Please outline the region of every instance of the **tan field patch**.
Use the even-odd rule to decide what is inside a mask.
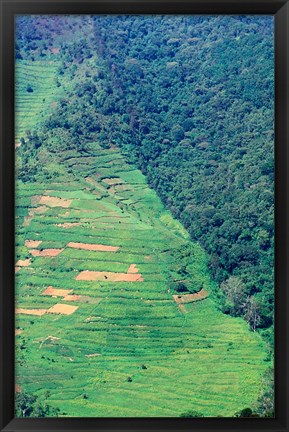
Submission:
[[[43,242],[40,240],[26,240],[25,242],[25,246],[29,248],[36,248]]]
[[[21,268],[22,267],[15,267],[15,273],[17,273]]]
[[[46,309],[32,309],[16,308],[16,314],[34,315],[40,316],[44,315],[47,311]]]
[[[70,315],[74,313],[78,308],[78,306],[74,306],[63,304],[56,304],[49,309],[48,308],[47,313],[58,314]]]
[[[118,177],[114,178],[106,178],[102,179],[102,181],[109,185],[113,185],[112,186],[125,183],[121,178],[117,178]]]
[[[115,273],[113,272],[106,272],[88,271],[86,270],[81,272],[77,275],[75,279],[77,280],[96,281],[101,281],[124,282],[134,282],[138,281],[139,282],[143,281],[142,275],[140,274]]]
[[[21,392],[21,388],[19,384],[16,384],[15,387],[15,393],[20,393]]]
[[[136,264],[131,264],[127,272],[129,274],[134,274],[139,272],[139,270],[136,266]]]
[[[38,204],[47,205],[45,206],[52,207],[60,207],[67,208],[71,205],[72,201],[71,199],[67,199],[55,197],[48,196],[44,195],[45,196],[41,196],[38,202]]]
[[[35,249],[31,249],[29,252],[35,257],[39,257],[37,256],[43,257],[47,256],[52,257],[54,257],[58,255],[62,252],[63,252],[64,248],[60,249],[45,249],[41,250]]]
[[[198,292],[193,294],[175,295],[173,295],[174,300],[179,304],[182,304],[194,302],[196,301],[205,299],[208,295],[208,292],[205,290],[203,289]]]
[[[29,258],[25,260],[19,260],[16,262],[16,266],[19,267],[28,267],[30,265],[31,261],[31,259]]]
[[[16,142],[15,145],[15,149],[21,146],[21,143],[20,142]]]
[[[54,225],[59,227],[66,228],[71,228],[76,226],[80,226],[80,222],[76,222],[70,223],[71,222],[67,222],[63,223],[57,224]]]
[[[73,290],[61,289],[56,289],[51,286],[48,286],[42,293],[42,295],[47,295],[59,297],[64,297],[68,295]]]
[[[89,358],[92,357],[101,356],[101,354],[99,353],[93,353],[95,354],[90,354],[84,355]]]
[[[65,301],[81,301],[81,297],[83,296],[77,295],[71,295],[70,294],[66,295],[63,299]]]
[[[16,329],[15,332],[15,336],[19,335],[24,331],[20,329]]]
[[[43,205],[36,207],[30,210],[29,213],[30,214],[32,215],[30,216],[34,216],[34,214],[40,214],[46,212],[48,209],[48,207],[44,205]]]
[[[110,246],[98,244],[77,243],[74,242],[69,242],[67,245],[67,247],[79,249],[82,249],[94,251],[100,251],[115,252],[120,248],[115,246]]]

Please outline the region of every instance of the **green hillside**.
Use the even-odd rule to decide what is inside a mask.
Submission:
[[[23,331],[17,337],[17,345],[26,347],[18,352],[23,361],[17,367],[17,382],[23,390],[43,397],[46,390],[51,390],[50,403],[60,408],[62,416],[177,416],[193,408],[209,416],[231,416],[242,406],[252,406],[259,394],[261,377],[267,365],[265,345],[257,334],[250,333],[246,324],[240,319],[231,318],[218,311],[210,295],[205,299],[180,306],[174,301],[170,275],[180,263],[175,262],[174,253],[188,243],[181,229],[164,208],[154,191],[148,187],[145,177],[132,165],[128,165],[117,149],[104,150],[96,146],[95,156],[86,156],[90,163],[82,164],[74,163],[71,175],[57,183],[41,184],[18,183],[17,193],[22,202],[18,204],[17,260],[31,259],[28,267],[22,267],[17,273],[17,309],[34,310],[48,309],[57,304],[79,307],[70,315],[47,313],[41,316],[17,313],[16,326]],[[144,281],[132,282],[94,281],[76,280],[77,275],[86,270],[126,274],[131,264],[135,264]],[[199,246],[191,244],[193,252],[190,275],[193,292],[195,279],[210,294],[213,284],[208,273],[205,254]],[[120,247],[116,252],[82,250],[67,246],[70,242]],[[70,295],[84,296],[78,301],[65,301],[64,296],[41,295],[50,286],[71,291]],[[56,256],[33,256],[30,250],[64,249]],[[37,247],[25,247],[27,240],[41,242]],[[40,197],[50,197],[50,201],[43,204]],[[120,184],[108,186],[107,179]],[[61,198],[55,203],[51,202],[53,197]]]
[[[214,36],[210,33],[213,17],[197,21],[189,27],[185,18],[179,17],[179,26],[164,17],[160,23],[151,18],[145,25],[135,17],[119,20],[116,27],[111,17],[103,17],[103,27],[98,25],[99,17],[55,18],[49,24],[44,17],[22,17],[18,20],[16,98],[17,129],[16,168],[16,393],[34,395],[43,403],[59,409],[59,415],[65,417],[177,417],[192,411],[207,416],[231,417],[244,408],[251,407],[263,416],[272,411],[270,394],[268,405],[260,407],[260,400],[268,390],[262,378],[273,364],[267,341],[272,342],[273,291],[270,284],[272,249],[270,160],[264,160],[263,177],[254,168],[262,144],[259,140],[255,158],[250,158],[252,141],[248,139],[245,155],[251,165],[244,179],[240,178],[242,167],[237,155],[239,147],[227,140],[228,147],[219,146],[219,133],[214,151],[208,150],[199,128],[204,89],[195,88],[201,100],[180,103],[192,87],[184,85],[178,94],[180,83],[190,82],[181,75],[166,73],[167,84],[160,66],[180,45],[184,61],[189,59],[191,51],[184,48],[197,41],[176,41],[176,35],[189,31],[191,40],[195,25],[202,36],[200,48],[206,52],[218,43],[226,26],[222,24]],[[218,188],[223,177],[228,181],[228,220],[224,225],[217,208],[224,198]],[[172,122],[186,120],[188,105],[194,103],[196,114],[195,125],[187,123],[185,134]],[[157,43],[160,30],[172,32],[163,51]],[[232,251],[224,259],[222,233],[227,232]],[[233,187],[223,171],[226,159],[235,174]],[[252,207],[259,200],[261,209],[267,208],[261,222]],[[183,64],[194,82],[197,70],[192,71],[194,62]],[[228,269],[226,259],[236,262],[242,255],[240,267]],[[234,250],[232,236],[237,229],[241,246]],[[233,124],[232,113],[242,109],[236,105],[228,111],[228,123]],[[236,206],[242,210],[239,215],[229,209],[237,196]],[[270,119],[270,106],[263,108],[263,119]],[[174,100],[166,116],[165,99],[169,102],[172,95]],[[250,285],[250,269],[254,266],[254,286]],[[248,231],[252,217],[255,222],[253,236]],[[120,56],[112,49],[114,41],[118,42]],[[204,107],[203,118],[208,122],[210,112]],[[140,46],[143,59],[134,60]],[[263,153],[270,155],[270,138]],[[249,20],[247,31],[254,31],[254,23]],[[147,51],[141,35],[150,40]],[[244,202],[250,201],[248,220]],[[238,216],[246,216],[241,227],[238,223]],[[207,66],[203,65],[201,74],[209,74]],[[214,174],[207,183],[207,169]],[[235,30],[241,31],[241,25],[237,19]],[[212,40],[205,45],[206,33]],[[220,262],[214,261],[218,249]],[[262,225],[267,214],[267,229]],[[249,46],[256,42],[248,37]],[[264,55],[269,55],[269,42]]]

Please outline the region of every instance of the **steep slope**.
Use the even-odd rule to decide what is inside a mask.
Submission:
[[[128,165],[116,148],[102,149],[94,144],[94,152],[86,157],[65,156],[65,168],[72,171],[57,181],[43,184],[20,183],[17,192],[20,198],[17,209],[17,287],[16,324],[18,331],[17,346],[23,348],[18,351],[17,382],[22,390],[43,396],[46,390],[51,390],[50,404],[60,407],[62,416],[175,416],[194,408],[208,416],[231,416],[242,406],[252,405],[260,392],[260,378],[265,369],[265,347],[258,334],[250,333],[244,321],[226,316],[219,312],[210,296],[212,286],[206,265],[206,258],[202,249],[185,238],[183,229],[164,208],[154,191],[148,187],[145,177],[132,165]],[[187,244],[191,245],[189,288],[194,293],[194,284],[201,287],[210,295],[202,300],[190,298],[190,303],[177,303],[181,300],[186,301],[187,294],[176,293],[171,286],[182,260],[177,261],[179,251]]]
[[[245,406],[252,406],[261,391],[261,377],[269,364],[265,344],[257,333],[253,333],[242,319],[221,314],[213,299],[217,288],[210,278],[206,255],[199,245],[190,241],[188,233],[164,206],[128,154],[124,156],[116,145],[119,125],[119,139],[124,146],[122,123],[116,114],[101,111],[100,106],[109,106],[107,81],[103,76],[107,70],[102,59],[92,55],[89,51],[82,55],[83,41],[73,42],[63,52],[64,58],[70,50],[76,56],[63,63],[59,92],[51,102],[55,108],[51,116],[44,112],[43,122],[28,125],[35,131],[16,151],[19,180],[17,184],[16,313],[17,389],[38,395],[43,401],[50,390],[49,404],[60,408],[61,416],[177,416],[189,410],[197,410],[207,416],[231,416]],[[23,111],[29,111],[29,99],[24,99]],[[23,75],[27,64],[22,62]]]

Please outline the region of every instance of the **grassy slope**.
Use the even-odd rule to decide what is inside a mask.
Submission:
[[[17,144],[21,137],[25,137],[26,130],[31,130],[42,121],[46,113],[49,109],[53,109],[52,102],[56,102],[56,97],[60,92],[56,85],[56,71],[58,67],[58,63],[57,60],[52,61],[44,60],[40,61],[28,62],[21,60],[16,60],[16,73],[15,77],[16,81],[16,134],[15,139]],[[27,92],[27,87],[29,84],[32,88],[34,92]]]
[[[210,297],[187,308],[187,313],[181,312],[168,291],[168,272],[172,258],[166,251],[188,241],[185,231],[166,211],[153,190],[149,189],[144,176],[131,165],[127,164],[117,149],[104,150],[95,146],[95,153],[80,159],[75,153],[71,158],[64,154],[63,175],[56,184],[18,184],[17,216],[17,259],[31,257],[24,243],[26,239],[44,241],[38,248],[64,247],[70,241],[120,246],[119,252],[113,253],[66,249],[58,257],[34,257],[29,268],[23,268],[16,274],[18,307],[33,308],[47,308],[57,303],[76,305],[80,308],[71,316],[55,315],[34,316],[16,315],[16,326],[24,331],[16,337],[18,347],[24,340],[26,348],[18,351],[17,382],[23,390],[43,396],[46,389],[51,390],[50,404],[60,407],[62,415],[76,416],[177,416],[190,409],[201,411],[207,416],[231,416],[241,408],[251,405],[257,398],[260,388],[260,378],[267,365],[265,347],[259,336],[250,332],[244,321],[221,314]],[[120,282],[87,282],[74,280],[80,270],[101,270],[126,272],[131,263],[137,264],[145,282],[124,283]],[[33,207],[30,197],[43,194],[72,199],[70,208],[48,207],[44,213],[34,214],[23,226],[24,218]],[[67,302],[40,294],[48,286],[71,289],[74,293],[102,299],[99,304]],[[204,264],[203,252],[196,246],[198,258],[194,266],[196,272],[202,272],[205,288],[210,290],[211,282]],[[101,180],[106,177],[123,179],[125,187],[117,187],[118,193]],[[80,225],[64,228],[56,225],[67,222],[79,223]],[[29,100],[23,109],[31,110]],[[86,356],[94,353],[102,355],[93,357]]]

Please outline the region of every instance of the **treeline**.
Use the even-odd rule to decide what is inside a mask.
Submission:
[[[165,204],[184,225],[193,239],[201,243],[209,254],[211,272],[220,288],[216,294],[223,312],[236,316],[243,316],[254,330],[258,329],[273,346],[274,190],[273,125],[274,79],[273,19],[269,17],[189,16],[123,16],[117,19],[113,16],[75,17],[78,38],[64,38],[60,48],[59,84],[68,79],[73,83],[72,89],[60,103],[37,137],[30,133],[20,151],[24,166],[33,164],[26,179],[36,176],[40,165],[31,159],[31,152],[35,153],[35,161],[46,149],[57,158],[63,152],[74,149],[80,152],[94,151],[90,142],[97,141],[104,145],[117,144],[132,162],[137,163]],[[19,43],[22,58],[40,55],[43,51],[31,48],[31,31],[27,50]],[[71,32],[71,22],[60,30]],[[26,21],[21,30],[29,27]]]
[[[211,273],[220,286],[219,298],[224,312],[247,319],[253,330],[259,327],[272,343],[272,325],[273,321],[274,213],[274,126],[273,122],[274,84],[273,20],[269,17],[203,17],[199,16],[164,17],[158,16],[113,18],[115,17],[94,17],[96,44],[99,55],[105,60],[108,91],[105,107],[97,107],[105,114],[119,113],[124,126],[115,128],[115,140],[128,154],[133,152],[134,158],[165,204],[184,225],[193,239],[199,241],[209,253]]]

